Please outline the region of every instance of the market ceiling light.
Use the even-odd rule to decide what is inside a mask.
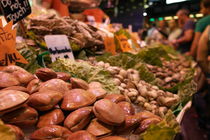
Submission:
[[[197,14],[194,16],[198,17],[196,18],[203,17],[203,14]]]
[[[178,19],[178,17],[176,16],[172,17],[175,19]]]
[[[168,17],[163,18],[166,20],[170,20],[174,19],[170,16]]]
[[[151,6],[153,5],[153,2],[150,2],[148,3],[150,7]]]
[[[145,10],[146,9],[149,8],[149,5],[145,4],[147,5],[144,5]]]
[[[194,15],[192,14],[190,14],[190,18],[194,18]]]
[[[166,0],[166,4],[178,3],[179,2],[190,1],[188,0]]]
[[[144,11],[143,16],[147,16],[147,13],[145,12]]]

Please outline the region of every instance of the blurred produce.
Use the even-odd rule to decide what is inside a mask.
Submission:
[[[53,15],[50,15],[46,16],[42,16],[31,18],[28,27],[29,32],[28,34],[31,39],[35,40],[35,42],[39,42],[40,45],[46,45],[42,42],[44,41],[44,36],[52,34],[51,35],[55,34],[56,35],[60,34],[64,34],[68,36],[73,51],[77,51],[82,49],[84,48],[88,48],[93,51],[103,49],[103,42],[102,37],[99,30],[96,28],[92,26],[86,24],[82,22],[71,19],[68,17],[60,18]]]
[[[167,113],[170,108],[178,103],[180,99],[178,95],[168,92],[166,92],[160,89],[156,86],[154,86],[142,80],[140,80],[140,76],[137,70],[131,69],[126,70],[122,68],[114,66],[104,67],[108,64],[101,61],[99,62],[93,61],[92,64],[96,66],[99,66],[108,70],[112,75],[114,79],[116,86],[117,84],[119,89],[121,93],[122,94],[128,96],[132,102],[140,106],[144,109],[162,117]]]
[[[140,79],[152,84],[156,85],[160,88],[174,93],[178,93],[179,90],[185,85],[189,83],[193,80],[194,73],[193,66],[192,68],[193,61],[179,54],[174,50],[168,46],[159,45],[157,46],[152,46],[148,48],[143,49],[137,54],[125,53],[121,53],[112,57],[110,54],[105,54],[101,56],[97,56],[96,59],[99,63],[99,61],[103,61],[105,63],[109,63],[109,65],[113,66],[117,66],[123,68],[127,70],[131,68],[137,70],[140,76]]]
[[[93,82],[100,82],[105,90],[110,93],[119,93],[119,91],[117,87],[113,81],[113,79],[108,71],[100,67],[96,67],[91,65],[86,62],[76,62],[72,60],[68,59],[60,59],[51,64],[51,68],[56,71],[65,72],[69,73],[70,74],[74,77],[82,79],[88,82],[88,83]]]

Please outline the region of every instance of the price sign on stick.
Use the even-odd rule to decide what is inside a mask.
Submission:
[[[116,53],[116,49],[115,42],[113,37],[105,37],[104,39],[105,51],[108,52],[112,53],[112,55],[115,55]]]
[[[123,52],[127,52],[131,51],[131,47],[128,41],[128,38],[124,35],[121,34],[121,35],[115,37],[118,39],[120,46],[120,47]]]
[[[2,22],[0,19],[0,69],[1,69],[5,66],[17,64],[15,63],[18,62],[26,64],[28,63],[24,58],[23,56],[19,54],[15,47],[16,43],[16,30],[13,30],[12,27],[13,24],[12,21],[8,23],[5,27],[3,27]]]
[[[13,25],[14,24],[21,20],[27,16],[31,13],[31,8],[28,0],[1,0],[0,2],[0,6],[3,13],[7,21],[7,22],[12,21],[13,21]]]
[[[55,59],[62,58],[67,58],[75,60],[74,59],[74,58],[72,50],[69,43],[68,37],[65,35],[46,35],[45,37],[45,41],[47,45],[48,49],[49,50],[52,61],[53,62],[57,60]]]

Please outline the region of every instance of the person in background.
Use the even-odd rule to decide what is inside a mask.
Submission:
[[[191,47],[190,52],[187,53],[187,55],[190,55],[194,57],[195,59],[196,55],[198,42],[199,42],[201,35],[207,26],[210,25],[210,0],[202,0],[201,3],[201,8],[200,12],[206,17],[204,17],[197,22],[195,30],[195,34],[192,46]]]
[[[171,41],[175,40],[181,35],[182,31],[178,26],[176,21],[175,20],[171,20],[170,22],[169,20],[169,26],[170,34],[169,32],[168,40]]]
[[[210,66],[208,61],[208,57],[210,50],[210,26],[208,26],[201,36],[201,37],[198,43],[197,59],[197,60],[204,73],[210,73],[210,69],[209,69],[210,67],[208,66]]]
[[[160,20],[158,23],[158,30],[166,39],[168,37],[169,31],[167,22],[164,20]]]
[[[156,29],[156,24],[154,23],[153,22],[148,30],[147,35],[149,38]]]
[[[210,52],[210,25],[209,25],[202,34],[199,40],[198,47],[197,55],[197,59],[198,63],[205,75],[207,80],[207,85],[208,93],[203,96],[199,95],[201,94],[194,95],[194,100],[196,107],[199,117],[199,123],[203,128],[207,130],[208,138],[209,140],[210,138],[210,65],[209,65],[210,60],[208,56],[209,56]]]
[[[60,16],[69,16],[68,6],[64,4],[63,4],[61,0],[42,0],[42,6],[46,8],[47,9],[53,9],[57,11],[58,12]]]
[[[164,42],[168,37],[168,32],[167,23],[163,20],[162,20],[158,22],[158,27],[156,27],[156,26],[153,22],[151,29],[150,28],[148,32],[148,36],[146,40],[146,41],[148,44],[157,43],[164,43]]]
[[[104,13],[104,11],[99,8],[96,8],[100,5],[100,1],[96,1],[93,6],[92,4],[92,7],[94,8],[87,9],[83,11],[85,12],[81,13],[86,17],[87,22],[88,21],[93,19],[90,17],[94,17],[95,22],[100,23],[102,23],[107,20],[109,21],[109,17]]]
[[[179,38],[175,40],[172,41],[172,43],[175,47],[176,48],[182,53],[185,53],[189,51],[193,40],[194,34],[195,22],[191,19],[189,18],[189,14],[190,14],[188,10],[186,9],[182,9],[177,12],[177,13],[179,25],[180,25],[184,26],[182,28],[182,32]]]
[[[83,13],[84,16],[86,16],[86,20],[88,21],[88,18],[92,16],[93,18],[94,16],[95,22],[99,23],[103,23],[105,20],[109,20],[109,17],[103,12],[104,11],[99,8],[92,8],[90,9],[86,9]]]

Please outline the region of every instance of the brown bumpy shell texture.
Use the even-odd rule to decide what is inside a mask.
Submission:
[[[64,122],[64,126],[66,127],[73,132],[84,129],[84,127],[86,127],[89,123],[91,119],[92,109],[92,107],[85,107],[78,109],[68,115]]]
[[[29,105],[40,111],[46,111],[52,109],[58,102],[62,100],[63,96],[63,94],[59,92],[50,90],[46,90],[42,92],[37,92],[31,95],[28,101],[28,105]]]
[[[55,109],[51,111],[41,116],[40,116],[37,126],[39,128],[50,125],[56,125],[60,124],[64,121],[65,117],[61,109]]]
[[[56,125],[48,125],[50,126],[46,126],[39,129],[33,132],[30,137],[30,140],[41,140],[56,139],[67,140],[68,138],[72,133],[73,132],[70,132],[67,128]]]
[[[10,112],[19,108],[24,105],[24,103],[28,100],[29,96],[30,95],[24,92],[13,90],[3,90],[1,91],[0,92],[0,114],[8,112]]]
[[[74,132],[73,134],[69,136],[67,140],[96,140],[96,137],[89,133],[89,132],[82,130],[80,131]]]
[[[123,123],[125,119],[125,114],[123,110],[115,103],[114,103],[107,99],[102,99],[96,102],[95,103],[93,109],[95,116],[101,121],[107,124],[112,125],[119,125]]]
[[[69,111],[78,109],[79,108],[87,106],[92,104],[96,101],[96,97],[92,94],[89,92],[82,89],[73,89],[69,91],[64,95],[63,103],[62,101],[61,108],[64,110],[69,110]]]

